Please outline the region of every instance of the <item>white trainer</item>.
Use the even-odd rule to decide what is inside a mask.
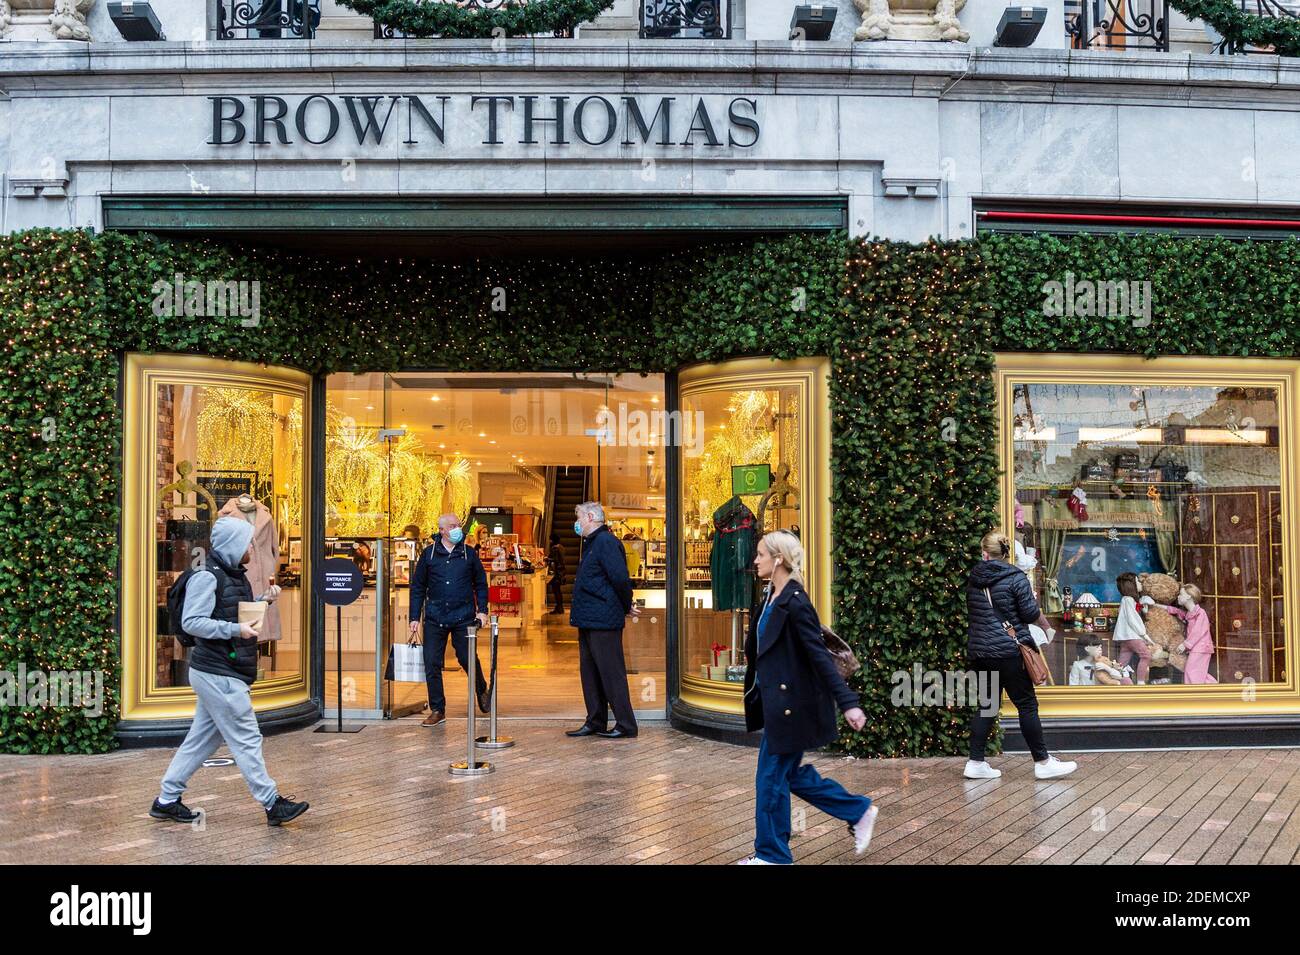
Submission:
[[[762,859],[756,856],[752,856],[738,861],[736,864],[741,865],[773,865],[775,864]]]
[[[1074,772],[1077,768],[1077,763],[1072,761],[1061,761],[1050,755],[1044,762],[1035,762],[1035,777],[1039,780],[1047,780],[1066,776]]]
[[[963,773],[964,777],[968,779],[995,779],[1001,777],[1002,771],[994,768],[986,761],[980,761],[968,760]]]
[[[878,814],[878,808],[874,803],[852,827],[855,844],[855,852],[860,855],[868,848],[872,835],[873,830]]]

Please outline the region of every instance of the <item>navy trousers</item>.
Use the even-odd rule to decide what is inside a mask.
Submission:
[[[812,765],[802,764],[803,752],[776,754],[768,751],[765,734],[760,746],[756,775],[756,817],[755,856],[764,861],[776,864],[791,864],[793,859],[789,846],[791,831],[791,793],[830,815],[852,824],[861,819],[871,805],[870,798],[849,793],[836,781],[823,778]]]
[[[445,712],[446,706],[442,675],[442,668],[445,656],[447,638],[450,635],[457,660],[462,668],[467,671],[468,651],[467,625],[452,627],[439,624],[426,617],[423,627],[423,651],[426,673],[426,683],[430,710],[434,712]],[[487,687],[481,662],[476,665],[477,693],[483,693]]]

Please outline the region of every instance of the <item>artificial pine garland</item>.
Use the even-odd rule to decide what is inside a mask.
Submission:
[[[1300,19],[1288,16],[1266,17],[1249,13],[1240,8],[1231,0],[1171,0],[1171,6],[1192,20],[1201,20],[1209,24],[1230,42],[1230,49],[1247,46],[1270,47],[1280,56],[1300,56]]]
[[[377,23],[412,37],[432,37],[466,39],[543,34],[570,33],[579,24],[590,22],[613,5],[613,0],[506,0],[492,8],[441,0],[343,0],[343,5],[361,14],[369,16]]]

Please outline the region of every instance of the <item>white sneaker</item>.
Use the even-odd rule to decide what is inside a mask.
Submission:
[[[738,861],[736,864],[741,865],[775,865],[775,864],[759,858],[755,856],[753,856]]]
[[[993,779],[1001,777],[1002,773],[1001,771],[990,766],[987,761],[980,761],[968,760],[963,773],[964,777],[968,779]]]
[[[1074,772],[1077,768],[1077,763],[1072,761],[1061,761],[1050,755],[1045,762],[1035,762],[1035,777],[1039,780],[1053,779],[1066,776]]]
[[[874,803],[852,827],[855,844],[855,852],[860,855],[868,848],[878,813],[878,808]]]

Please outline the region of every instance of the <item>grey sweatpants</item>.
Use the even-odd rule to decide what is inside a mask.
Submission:
[[[189,779],[218,748],[224,739],[253,797],[267,809],[274,805],[277,795],[276,783],[268,776],[262,753],[262,736],[252,707],[250,687],[237,678],[206,673],[190,669],[189,677],[197,698],[193,723],[185,739],[174,756],[164,776],[159,801],[165,804],[178,800],[185,790]]]

